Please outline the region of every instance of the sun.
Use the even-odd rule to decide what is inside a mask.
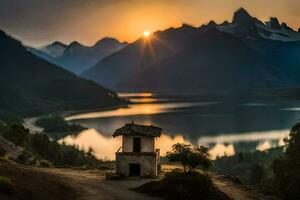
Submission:
[[[146,31],[144,31],[143,35],[144,33],[144,37],[149,37],[150,35],[150,33],[147,29]]]

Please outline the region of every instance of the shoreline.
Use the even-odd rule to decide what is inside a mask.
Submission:
[[[113,110],[120,108],[126,108],[128,107],[128,103],[126,104],[122,104],[108,107],[91,109],[79,110],[61,111],[57,112],[57,114],[63,118],[65,120],[65,118],[72,115],[84,113],[93,111],[97,111],[97,112]],[[36,123],[37,120],[45,116],[53,114],[53,113],[54,112],[43,115],[31,117],[27,117],[22,119],[22,124],[24,127],[29,129],[31,133],[41,133],[44,131],[44,127],[37,126]],[[68,123],[69,121],[66,121]],[[69,120],[71,121],[73,120]]]

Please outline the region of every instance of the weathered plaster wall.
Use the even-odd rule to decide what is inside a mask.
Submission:
[[[141,168],[141,176],[144,177],[156,177],[157,175],[157,163],[156,154],[154,153],[116,153],[116,173],[126,177],[129,176],[129,164],[140,164]]]
[[[153,137],[141,136],[125,135],[122,140],[122,152],[133,152],[133,139],[134,137],[138,137],[141,138],[141,152],[154,152],[154,142],[155,142]]]

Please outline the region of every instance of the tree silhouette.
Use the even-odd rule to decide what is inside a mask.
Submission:
[[[285,199],[289,199],[293,200],[300,199],[300,192],[299,188],[300,182],[300,122],[299,122],[293,126],[291,130],[289,135],[289,139],[285,139],[285,143],[287,144],[287,148],[285,154],[281,157],[275,160],[272,164],[272,168],[275,175],[275,185],[276,191],[279,191],[280,195],[284,197]]]
[[[208,169],[211,165],[210,157],[208,148],[203,146],[197,147],[192,147],[191,145],[187,144],[183,144],[177,143],[172,146],[172,150],[171,152],[167,152],[167,158],[172,162],[179,162],[182,164],[184,172],[187,173],[198,167],[200,167],[203,169]]]

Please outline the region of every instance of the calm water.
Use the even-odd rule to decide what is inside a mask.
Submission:
[[[89,129],[81,133],[76,137],[69,136],[63,139],[66,143],[78,145],[83,148],[92,147],[99,158],[114,159],[114,153],[121,145],[120,138],[112,138],[111,136],[114,130],[133,120],[134,122],[144,124],[153,124],[163,128],[163,136],[157,140],[156,144],[163,154],[171,149],[172,144],[179,142],[183,142],[211,146],[211,152],[213,156],[231,155],[241,151],[265,150],[272,147],[283,145],[283,139],[288,136],[288,130],[300,117],[300,103],[297,101],[273,97],[235,96],[207,96],[191,94],[163,94],[141,93],[122,93],[119,95],[133,102],[128,108],[121,108],[110,111],[94,112],[80,114],[66,117],[67,120],[79,123],[91,129]]]

